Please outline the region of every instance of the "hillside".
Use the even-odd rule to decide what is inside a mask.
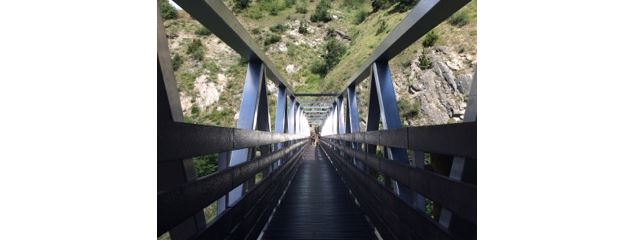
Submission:
[[[297,92],[329,92],[342,90],[343,85],[394,27],[407,15],[412,4],[407,1],[376,0],[372,1],[354,0],[262,0],[258,1],[224,0],[225,4],[231,9],[245,28],[263,48],[279,70]],[[476,59],[476,2],[473,1],[425,37],[415,43],[390,62],[404,125],[427,125],[461,121],[467,93]],[[164,21],[176,70],[177,82],[186,121],[190,122],[223,126],[235,126],[245,72],[245,63],[235,52],[184,12],[179,11],[175,18]],[[368,80],[358,87],[361,119],[365,119],[368,94]],[[269,83],[269,94],[270,116],[274,112],[276,87]],[[363,121],[361,129],[366,129]]]

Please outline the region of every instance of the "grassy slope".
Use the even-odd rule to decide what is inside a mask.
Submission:
[[[370,1],[362,1],[360,5],[353,7],[345,6],[344,1],[334,0],[331,4],[331,14],[339,15],[339,19],[324,24],[323,28],[329,27],[344,32],[353,39],[339,64],[335,67],[322,79],[308,71],[310,64],[319,57],[321,49],[312,48],[306,45],[296,46],[289,44],[295,40],[283,37],[282,41],[286,42],[289,49],[288,54],[273,53],[269,55],[273,60],[282,74],[289,79],[294,91],[336,91],[341,89],[344,84],[388,34],[408,13],[396,11],[396,4],[386,9],[383,9],[371,14],[360,24],[354,24],[354,17],[359,9],[371,10]],[[279,11],[277,16],[273,16],[261,9],[260,2],[252,2],[248,9],[235,13],[243,25],[249,30],[260,29],[260,34],[251,33],[254,38],[262,44],[269,28],[277,24],[286,24],[297,19],[303,19],[313,26],[317,25],[308,21],[310,16],[314,11],[318,1],[309,1],[303,2],[298,0],[296,4],[306,4],[308,10],[306,14],[297,13],[294,6]],[[439,25],[435,30],[441,37],[436,45],[445,45],[456,49],[463,48],[468,52],[475,54],[476,48],[476,2],[474,1],[460,11],[467,11],[470,21],[467,25],[457,29],[446,22]],[[287,63],[291,63],[301,66],[303,70],[293,74],[288,74],[283,70]],[[404,61],[413,55],[406,52],[415,50],[420,47],[420,40],[396,59]],[[377,34],[381,21],[386,23],[385,30]],[[251,17],[260,9],[262,17],[257,19]],[[316,37],[308,33],[307,38]],[[231,7],[231,1],[225,1]]]

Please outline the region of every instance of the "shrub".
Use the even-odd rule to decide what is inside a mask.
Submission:
[[[269,15],[276,16],[278,15],[278,9],[274,7],[275,8],[271,8],[269,12],[271,14]]]
[[[315,74],[317,74],[323,77],[324,76],[328,73],[328,69],[326,65],[323,60],[314,60],[310,66],[310,71]]]
[[[364,2],[364,0],[345,0],[342,2],[342,6],[350,8],[359,8]]]
[[[176,71],[178,70],[183,63],[183,60],[180,54],[177,53],[172,59],[173,70]]]
[[[177,10],[167,1],[169,0],[160,0],[159,6],[161,15],[164,20],[171,19],[176,19],[177,17]]]
[[[211,35],[211,31],[209,31],[206,27],[203,26],[199,27],[199,28],[195,30],[195,34],[201,36],[206,36]]]
[[[234,5],[234,9],[239,10],[241,10],[247,8],[249,4],[249,0],[236,0]]]
[[[398,0],[399,4],[396,6],[396,10],[397,10],[400,12],[404,12],[410,10],[414,5],[417,1],[415,0]]]
[[[198,177],[206,176],[207,175],[211,174],[217,171],[218,167],[218,156],[215,154],[211,155],[208,155],[200,156],[192,158],[197,178]]]
[[[191,112],[192,115],[197,115],[200,111],[197,105],[192,105]]]
[[[266,47],[267,46],[271,44],[279,42],[281,40],[281,36],[277,34],[268,33],[264,43]]]
[[[285,7],[288,8],[292,7],[296,2],[295,0],[285,0]]]
[[[456,27],[461,27],[469,23],[469,19],[468,15],[466,11],[460,11],[451,16],[448,21],[450,24]]]
[[[325,48],[324,60],[327,68],[328,70],[332,69],[335,65],[337,65],[346,51],[346,48],[344,44],[343,44],[335,38],[331,37],[327,42]]]
[[[437,41],[439,38],[438,34],[436,32],[432,31],[430,31],[430,32],[426,34],[423,40],[422,45],[425,47],[430,47],[434,45]]]
[[[383,9],[389,6],[390,6],[390,4],[389,0],[372,0],[371,5],[373,9],[373,12],[375,12],[379,10],[379,9]]]
[[[191,55],[193,59],[198,60],[203,60],[206,51],[205,47],[200,40],[201,39],[195,39],[187,45],[187,50],[186,52]]]
[[[304,34],[308,33],[307,26],[306,27],[306,22],[302,21],[300,24],[299,29],[298,28],[299,33]]]
[[[399,110],[400,108],[400,113],[406,118],[410,118],[415,117],[417,116],[419,112],[420,104],[417,100],[413,103],[403,99],[400,99],[398,102]]]
[[[354,17],[354,24],[361,24],[366,18],[369,14],[367,11],[363,10],[358,10],[360,11],[357,11]]]
[[[271,27],[270,28],[270,29],[272,32],[281,33],[287,30],[287,25],[281,24],[277,24]]]
[[[432,61],[425,55],[425,51],[421,56],[420,55],[418,59],[419,61],[419,65],[418,65],[421,70],[424,70],[429,69],[432,65]]]
[[[262,18],[263,16],[263,15],[262,11],[256,8],[248,8],[247,11],[246,16],[252,19],[256,19],[257,20]]]
[[[203,67],[209,71],[212,76],[216,76],[215,75],[220,69],[220,68],[217,64],[212,61],[206,61],[203,65]]]
[[[300,5],[296,6],[296,12],[299,13],[304,14],[308,12],[306,6],[304,5]]]
[[[332,20],[330,15],[328,11],[330,7],[329,3],[325,0],[320,0],[313,15],[311,15],[310,19],[312,22],[316,22],[320,21],[324,22],[328,22]]]
[[[386,30],[387,26],[387,25],[384,19],[380,20],[378,30],[377,28],[376,35],[378,35]]]

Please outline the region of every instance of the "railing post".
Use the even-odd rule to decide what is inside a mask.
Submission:
[[[176,122],[183,122],[183,117],[177,88],[164,27],[162,18],[157,11],[157,89],[158,114],[157,119],[157,131],[160,133]],[[192,159],[185,159],[181,161],[176,161],[158,164],[157,168],[158,172],[158,192],[163,191],[196,179],[196,175],[194,169]],[[170,230],[171,239],[179,240],[189,238],[205,227],[205,218],[203,212],[201,211]]]
[[[289,111],[287,115],[288,117],[287,126],[288,124],[288,133],[292,133],[291,134],[295,133],[294,129],[295,125],[294,126],[295,114],[295,106],[296,101],[295,97],[291,96],[290,95],[290,100],[291,104],[288,110]]]
[[[332,105],[333,113],[332,111],[331,129],[332,134],[337,134],[337,114],[338,116],[337,109],[337,101],[334,101]]]
[[[388,62],[378,61],[372,64],[372,70],[371,85],[375,83],[375,88],[379,107],[381,120],[383,129],[396,129],[401,128],[401,122],[394,89],[391,77],[391,73]],[[409,165],[407,151],[404,149],[385,147],[389,159],[395,160],[404,164]],[[393,183],[398,196],[409,204],[413,204],[412,192],[405,186],[396,182]]]
[[[286,123],[287,121],[287,116],[286,112],[287,106],[287,91],[285,86],[279,84],[278,89],[278,93],[276,105],[275,128],[275,133],[284,133],[288,132]],[[280,159],[274,163],[274,169],[281,165]],[[283,148],[283,143],[277,143],[276,150]]]
[[[472,161],[468,161],[463,157],[457,157],[453,157],[449,178],[458,181],[466,181],[471,183],[475,183],[476,169],[476,164]],[[470,223],[463,221],[461,221],[453,217],[453,213],[446,208],[442,208],[439,219],[439,223],[452,231],[463,232],[467,232],[471,234],[476,231],[476,226]],[[475,122],[477,117],[476,111],[477,107],[477,75],[476,68],[475,66],[470,92],[468,96],[468,102],[465,115],[464,116],[464,122]]]
[[[264,79],[264,65],[258,60],[251,60],[247,66],[247,72],[242,97],[241,105],[239,113],[239,118],[237,124],[237,128],[255,130],[257,124],[256,119],[258,115],[260,105],[259,103],[261,98],[260,96],[262,87],[266,89]],[[249,159],[249,149],[232,150],[229,165],[230,167],[245,162]],[[243,194],[243,186],[242,184],[229,192],[227,204],[231,207]],[[219,204],[219,213],[225,208],[224,204]],[[266,92],[264,98],[266,99]]]
[[[355,133],[359,132],[359,113],[358,108],[356,90],[356,86],[354,82],[347,88],[348,118],[348,129],[350,133]],[[357,167],[364,170],[364,166],[362,162],[353,159],[353,161]],[[360,148],[360,144],[356,143],[351,143],[351,147],[356,150]]]

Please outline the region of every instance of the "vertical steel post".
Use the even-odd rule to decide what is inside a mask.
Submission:
[[[356,90],[356,86],[353,82],[347,89],[348,116],[348,128],[349,132],[354,133],[359,132],[359,113],[358,108]],[[365,168],[364,167],[362,162],[360,162],[353,158],[355,165],[361,169]],[[351,147],[356,150],[360,148],[360,144],[356,143],[351,143]]]
[[[237,128],[255,130],[257,122],[256,123],[260,98],[261,89],[264,84],[264,65],[258,60],[253,60],[248,63],[247,69],[248,68],[244,85],[240,110],[239,113],[239,118],[237,124]],[[232,151],[229,166],[234,166],[247,161],[249,157],[249,149],[241,149]],[[228,203],[230,207],[242,196],[243,190],[243,186],[242,184],[229,192],[228,197]]]
[[[261,82],[259,97],[256,122],[256,126],[255,130],[271,132],[270,118],[269,111],[268,96],[267,94],[266,79],[263,74],[263,79]],[[261,156],[272,152],[272,143],[267,145],[259,146],[258,149],[260,150]],[[271,165],[269,168],[265,168],[262,173],[264,177],[268,176],[271,170]],[[255,176],[248,182],[252,185],[248,188],[250,189],[255,185]],[[252,158],[256,156],[256,148],[251,149],[251,153]]]
[[[337,101],[334,101],[332,105],[333,113],[332,117],[332,121],[331,130],[332,134],[337,134],[338,125],[337,124],[337,115],[338,117],[337,108]]]
[[[288,133],[292,133],[291,134],[295,133],[295,111],[296,101],[295,97],[291,96],[290,97],[291,104],[289,109],[287,110],[289,111],[288,116],[288,122],[287,120],[288,128]]]
[[[278,89],[278,93],[276,105],[275,128],[275,133],[283,133],[287,132],[286,124],[287,120],[287,116],[286,112],[287,106],[287,91],[285,86],[279,84]],[[281,163],[279,159],[273,165],[274,169],[278,167]],[[283,143],[277,143],[276,150],[283,148]]]
[[[387,61],[378,61],[372,64],[372,80],[375,85],[380,112],[380,116],[383,129],[396,129],[401,128],[401,122],[394,89],[391,77],[391,72]],[[409,165],[407,151],[404,149],[385,147],[389,159],[395,160],[404,164]],[[413,204],[412,192],[405,186],[396,182],[394,182],[395,189],[400,198],[409,204]]]

